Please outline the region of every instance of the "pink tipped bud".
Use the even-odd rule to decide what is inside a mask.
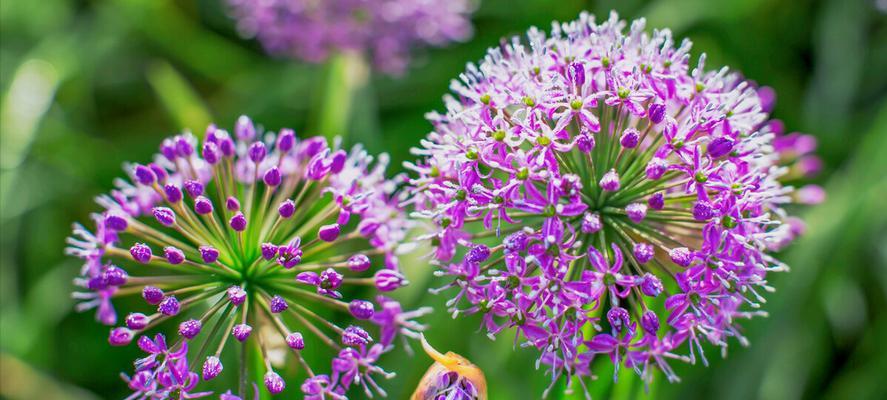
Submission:
[[[301,350],[305,348],[304,338],[303,338],[302,334],[298,332],[294,332],[287,335],[285,340],[286,340],[287,345],[291,348],[295,350]]]
[[[223,369],[223,366],[219,358],[215,356],[208,356],[203,365],[202,372],[202,377],[204,381],[208,381],[213,379],[221,373]]]

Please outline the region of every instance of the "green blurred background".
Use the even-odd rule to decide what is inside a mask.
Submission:
[[[728,64],[759,83],[774,87],[780,96],[774,114],[791,129],[817,136],[826,171],[816,180],[830,192],[827,202],[806,212],[808,234],[783,254],[793,272],[773,277],[777,292],[769,296],[770,317],[746,324],[751,348],[731,343],[729,358],[722,359],[710,348],[711,367],[677,366],[682,384],[656,383],[647,394],[629,378],[611,386],[606,370],[592,386],[596,398],[854,399],[887,398],[887,312],[887,210],[887,20],[884,0],[720,0],[604,1],[484,0],[473,18],[476,31],[472,41],[422,53],[404,77],[373,76],[353,97],[351,118],[343,120],[351,141],[365,140],[372,151],[389,151],[397,164],[411,158],[407,150],[430,129],[422,114],[442,107],[441,96],[467,61],[479,60],[486,48],[533,25],[548,29],[551,20],[571,20],[583,9],[602,15],[615,8],[624,18],[646,17],[650,28],[668,27],[694,41],[694,56],[707,51],[710,68]],[[107,328],[94,323],[91,313],[75,314],[69,294],[81,262],[63,256],[64,241],[72,221],[83,220],[96,208],[91,198],[109,189],[124,160],[146,161],[163,137],[187,128],[200,132],[211,119],[228,128],[243,113],[272,129],[289,126],[310,135],[323,120],[321,111],[344,100],[324,101],[323,92],[331,69],[267,58],[256,43],[239,39],[219,0],[180,1],[152,0],[2,0],[0,13],[0,113],[0,196],[2,231],[0,290],[0,397],[11,399],[64,399],[123,398],[127,392],[116,372],[130,369],[134,351],[107,347]],[[414,306],[429,303],[437,308],[428,337],[438,348],[466,355],[486,371],[493,399],[536,398],[549,382],[533,369],[534,352],[513,349],[507,335],[494,342],[476,333],[480,321],[471,317],[452,322],[444,311],[443,299],[428,295],[429,272],[419,263],[407,266],[413,285],[401,298]],[[387,384],[393,399],[406,399],[431,360],[420,354],[389,357],[384,364],[399,375]]]

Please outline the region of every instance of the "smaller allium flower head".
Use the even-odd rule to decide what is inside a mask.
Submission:
[[[432,347],[422,335],[421,340],[424,351],[435,361],[421,379],[410,399],[419,400],[456,399],[463,400],[487,400],[486,380],[482,370],[463,357],[453,352],[441,353]]]
[[[762,314],[768,273],[787,269],[770,251],[785,245],[804,229],[789,214],[788,202],[822,199],[816,188],[795,193],[785,182],[803,177],[802,161],[816,147],[813,139],[799,134],[783,135],[767,114],[773,98],[762,99],[755,85],[725,68],[708,72],[704,55],[691,64],[689,40],[677,45],[669,29],[647,33],[643,19],[629,23],[612,14],[605,22],[583,13],[576,21],[553,24],[550,36],[531,28],[525,41],[515,37],[490,50],[480,65],[472,65],[451,86],[454,95],[445,97],[446,112],[428,114],[433,130],[414,152],[420,159],[405,166],[413,171],[412,190],[402,198],[417,219],[426,219],[436,276],[446,280],[434,293],[450,293],[453,299],[447,303],[452,316],[481,313],[482,327],[490,337],[511,329],[522,346],[536,349],[554,388],[559,379],[586,379],[595,374],[590,360],[603,358],[648,380],[657,368],[671,381],[678,379],[666,360],[705,361],[703,342],[725,349],[734,340],[745,343],[739,322]]]
[[[430,46],[441,47],[451,42],[467,40],[472,32],[469,16],[476,6],[473,0],[452,0],[432,4],[421,0],[316,1],[298,0],[228,0],[239,30],[245,37],[256,37],[270,54],[279,56],[296,58],[311,62],[323,62],[333,53],[359,51],[370,57],[377,68],[388,73],[397,74],[402,73],[408,64],[410,52],[413,48]],[[278,145],[288,145],[287,141],[279,140]]]
[[[396,336],[416,337],[426,327],[411,320],[429,312],[425,309],[404,312],[395,300],[376,296],[408,283],[398,269],[398,253],[407,231],[414,228],[398,204],[396,183],[385,179],[388,156],[372,157],[359,146],[347,151],[321,137],[298,139],[292,130],[284,129],[279,136],[256,125],[247,117],[239,118],[233,136],[212,124],[202,142],[188,133],[164,140],[154,163],[125,169],[130,179],[120,180],[111,194],[97,198],[102,210],[92,216],[93,229],[76,224],[66,252],[83,259],[82,275],[76,279],[79,311],[95,309],[97,320],[112,327],[106,340],[113,346],[125,346],[134,341],[148,355],[136,361],[136,373],[125,378],[135,398],[196,398],[210,394],[198,391],[200,379],[211,380],[225,373],[241,373],[242,367],[223,369],[222,361],[243,342],[246,349],[264,363],[246,366],[248,376],[265,376],[256,386],[273,394],[309,388],[301,394],[308,397],[320,382],[340,399],[355,387],[384,393],[380,379],[392,376],[376,364],[382,355],[394,349]],[[287,377],[272,368],[270,358],[285,341],[289,360],[312,377],[303,384],[287,385]],[[136,301],[119,324],[113,302],[130,293],[141,293],[142,301]],[[312,345],[312,358],[302,358],[301,350]],[[190,343],[200,343],[200,352],[188,353]],[[325,346],[331,350],[325,360],[320,355]]]

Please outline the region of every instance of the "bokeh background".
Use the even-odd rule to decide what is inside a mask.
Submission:
[[[887,2],[880,0],[664,0],[660,1],[482,0],[474,17],[475,35],[469,42],[421,53],[403,78],[372,75],[353,95],[350,116],[338,120],[349,141],[364,140],[372,151],[388,151],[397,163],[411,158],[409,148],[430,129],[422,114],[442,107],[441,96],[466,62],[480,58],[486,48],[533,25],[547,29],[552,20],[569,20],[585,9],[603,16],[613,8],[626,18],[646,17],[651,28],[667,27],[695,42],[693,54],[708,52],[710,66],[730,65],[757,82],[774,87],[779,95],[774,114],[791,129],[816,135],[826,170],[816,181],[828,189],[828,201],[804,213],[810,227],[805,237],[784,252],[793,272],[772,277],[777,291],[766,306],[772,317],[745,324],[752,347],[731,346],[726,360],[709,350],[710,367],[678,366],[682,384],[657,383],[647,391],[628,377],[613,386],[605,370],[592,386],[595,398],[852,399],[887,398],[887,312],[887,68]],[[241,40],[219,0],[174,1],[162,0],[3,0],[0,4],[0,128],[0,221],[3,227],[0,242],[0,397],[10,399],[121,399],[127,392],[116,371],[129,370],[134,351],[107,347],[107,328],[94,323],[91,314],[74,314],[69,293],[81,262],[63,256],[64,241],[72,221],[83,220],[95,209],[92,196],[109,189],[124,160],[148,160],[161,138],[188,128],[200,132],[211,119],[229,128],[240,114],[247,114],[270,129],[292,126],[304,134],[313,134],[336,101],[323,96],[331,68],[267,58],[256,42]],[[408,266],[413,285],[401,298],[412,305],[431,304],[437,308],[428,337],[437,347],[466,355],[486,371],[493,400],[535,398],[548,385],[547,378],[533,370],[533,352],[513,349],[507,335],[494,342],[477,333],[478,319],[449,320],[441,299],[427,294],[429,270],[418,262]],[[399,375],[388,385],[392,399],[406,399],[431,360],[419,355],[389,357],[385,365]],[[553,398],[568,398],[557,390]]]

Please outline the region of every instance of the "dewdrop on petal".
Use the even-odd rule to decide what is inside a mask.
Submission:
[[[430,345],[421,333],[420,338],[423,349],[435,362],[429,368],[423,376],[412,395],[411,400],[435,400],[440,399],[487,400],[487,386],[483,371],[464,357],[452,352],[442,354]]]

